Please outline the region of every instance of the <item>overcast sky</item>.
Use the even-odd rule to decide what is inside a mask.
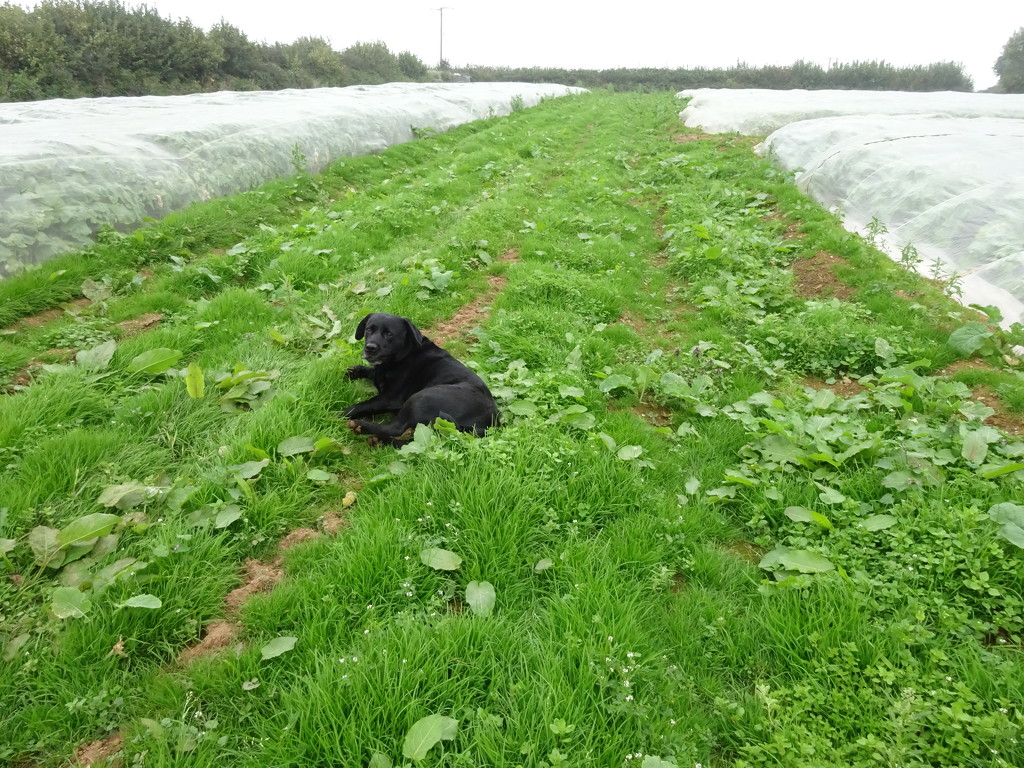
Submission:
[[[1019,0],[979,0],[965,4],[919,0],[868,0],[833,4],[825,0],[655,2],[647,0],[614,3],[523,0],[432,0],[363,0],[359,2],[228,0],[146,0],[166,18],[188,18],[206,30],[222,18],[245,32],[253,41],[290,42],[301,36],[323,36],[339,51],[356,42],[384,41],[394,53],[409,49],[430,65],[439,59],[439,6],[450,6],[444,13],[444,57],[455,67],[467,65],[547,66],[571,68],[731,66],[741,61],[751,65],[788,64],[800,58],[827,66],[830,61],[884,60],[898,66],[945,61],[962,62],[979,91],[997,82],[992,67],[1011,34],[1024,25],[1024,3]]]

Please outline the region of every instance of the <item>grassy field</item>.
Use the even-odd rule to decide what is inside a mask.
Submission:
[[[127,236],[110,233],[96,249],[1,283],[0,398],[0,759],[11,766],[103,765],[142,766],[734,766],[1023,766],[1024,630],[1024,381],[1002,358],[1001,339],[944,295],[951,290],[894,265],[752,153],[752,139],[687,133],[672,97],[596,93],[564,98],[450,132],[193,208]],[[338,412],[366,395],[366,384],[342,378],[360,354],[352,331],[369,310],[403,314],[483,374],[502,406],[504,425],[478,440],[437,425],[400,450],[371,448],[345,428]],[[40,314],[83,293],[92,301]]]

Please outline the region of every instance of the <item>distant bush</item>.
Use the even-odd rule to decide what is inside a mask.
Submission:
[[[224,21],[205,32],[187,20],[171,21],[149,7],[128,8],[120,1],[45,0],[31,11],[9,3],[0,6],[0,101],[26,101],[50,98],[179,94],[219,90],[274,90],[291,87],[306,88],[425,79],[426,65],[409,51],[394,56],[383,42],[359,43],[340,53],[321,38],[305,37],[285,46],[252,43],[241,30]]]
[[[462,70],[475,81],[515,81],[556,83],[592,88],[609,88],[615,90],[659,91],[706,87],[721,88],[898,90],[907,91],[973,90],[973,81],[964,73],[962,64],[943,62],[920,66],[897,68],[885,62],[857,62],[833,65],[827,69],[809,62],[798,61],[791,65],[754,67],[743,64],[723,69],[696,68],[692,69],[625,68],[597,70],[542,68],[468,67]]]

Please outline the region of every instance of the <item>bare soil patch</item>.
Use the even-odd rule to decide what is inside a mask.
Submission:
[[[283,552],[301,543],[318,538],[322,535],[319,531],[309,528],[299,528],[286,535],[278,544],[279,553],[267,562],[249,558],[243,563],[242,584],[227,594],[224,600],[225,618],[212,622],[206,626],[203,636],[199,642],[182,650],[178,657],[179,664],[188,665],[198,658],[217,652],[233,645],[241,631],[239,616],[242,608],[253,595],[270,592],[284,577],[283,562]],[[347,524],[341,513],[332,510],[321,517],[320,521],[325,533],[332,537]],[[344,506],[350,506],[355,500],[355,495],[351,493],[351,500]]]
[[[985,371],[992,372],[998,370],[984,360],[977,358],[971,358],[969,359],[957,361],[936,372],[936,376],[952,377],[963,371]]]
[[[161,313],[149,313],[128,320],[122,321],[117,324],[122,331],[125,337],[133,336],[151,329],[157,325],[165,316]]]
[[[487,277],[488,289],[475,299],[462,307],[448,320],[437,324],[427,334],[430,340],[441,346],[466,337],[471,329],[489,317],[490,308],[498,294],[502,291],[507,283],[507,278],[502,275],[492,275]],[[519,248],[512,248],[498,256],[496,260],[508,263],[515,263],[521,261]]]
[[[830,384],[823,380],[815,377],[808,377],[803,380],[803,384],[816,390],[828,389],[840,396],[845,397],[849,397],[864,391],[865,387],[858,382],[846,377],[841,378],[834,383]]]
[[[428,334],[429,338],[437,344],[443,346],[458,339],[466,337],[471,329],[489,316],[491,304],[507,283],[507,278],[503,276],[489,276],[487,280],[490,287],[474,300],[460,308],[449,320],[437,324]]]
[[[682,144],[697,141],[714,139],[718,137],[713,135],[704,133],[695,133],[681,132],[673,132],[670,139],[675,143],[680,143]]]
[[[654,427],[667,427],[671,426],[672,420],[672,412],[668,409],[656,403],[650,403],[642,402],[638,404],[631,406],[630,409],[633,413]]]
[[[854,293],[854,289],[841,281],[834,272],[834,267],[846,265],[844,259],[824,251],[818,251],[813,257],[795,260],[790,267],[796,279],[796,293],[805,298],[835,298],[846,300]]]
[[[985,420],[985,424],[996,427],[1009,434],[1017,436],[1024,436],[1024,415],[1008,411],[1002,401],[988,386],[974,387],[974,396],[981,402],[997,412]]]
[[[81,747],[76,751],[75,758],[77,766],[99,766],[103,765],[120,766],[122,762],[118,759],[108,762],[120,752],[124,738],[121,733],[113,733],[105,739],[94,741]]]
[[[766,551],[747,541],[737,540],[726,544],[721,548],[726,552],[744,561],[755,565],[759,563]]]
[[[23,318],[12,326],[13,331],[28,327],[40,327],[49,323],[59,318],[69,310],[85,308],[92,303],[89,299],[83,297],[66,303],[59,307],[48,310],[29,317]]]

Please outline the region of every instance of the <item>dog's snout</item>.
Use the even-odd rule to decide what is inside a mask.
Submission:
[[[369,353],[376,352],[379,348],[379,344],[372,342],[367,342],[364,346],[364,350]]]

